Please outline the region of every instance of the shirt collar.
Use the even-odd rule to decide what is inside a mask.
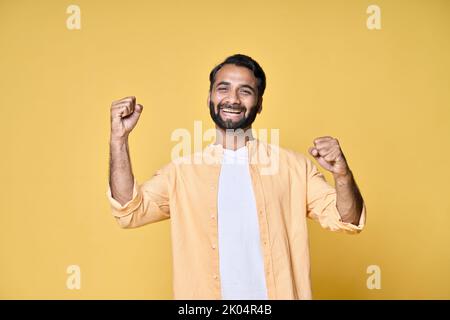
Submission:
[[[269,156],[269,151],[266,143],[259,140],[255,138],[247,141],[246,146],[248,149],[248,158],[250,163],[252,163],[252,159],[256,159],[258,152],[265,156]],[[213,163],[220,163],[223,157],[224,151],[224,147],[220,144],[208,144],[203,151],[203,156],[209,158],[215,162]]]

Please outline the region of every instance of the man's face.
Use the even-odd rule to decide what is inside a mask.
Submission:
[[[245,129],[249,128],[255,119],[257,114],[261,112],[262,98],[258,99],[257,79],[253,75],[252,71],[247,68],[230,64],[226,64],[216,73],[216,77],[208,99],[211,116],[216,125],[225,130],[228,129]]]

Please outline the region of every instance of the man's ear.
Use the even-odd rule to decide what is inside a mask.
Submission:
[[[261,97],[259,98],[258,107],[258,112],[257,112],[258,114],[262,112],[262,107],[263,97]]]

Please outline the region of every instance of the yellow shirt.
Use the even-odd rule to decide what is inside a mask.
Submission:
[[[263,254],[268,299],[311,299],[310,263],[306,217],[317,220],[323,228],[352,234],[359,233],[365,225],[366,210],[364,205],[358,226],[342,222],[336,206],[336,189],[328,184],[311,160],[302,154],[278,147],[255,139],[246,142],[249,152],[249,164],[258,215],[261,246]],[[111,206],[113,215],[122,228],[133,228],[170,218],[173,256],[173,290],[175,299],[221,299],[218,244],[217,205],[218,184],[223,152],[223,145],[210,145],[200,152],[172,161],[156,172],[152,178],[140,185],[135,179],[132,199],[123,206],[112,198],[110,188],[107,193]]]

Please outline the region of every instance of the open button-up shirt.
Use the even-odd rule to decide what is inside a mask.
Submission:
[[[310,261],[306,218],[311,218],[319,222],[322,228],[354,234],[358,233],[365,227],[366,211],[364,204],[358,226],[343,222],[336,206],[336,192],[309,158],[302,154],[254,139],[246,142],[249,156],[249,166],[258,215],[261,247],[263,253],[265,277],[269,299],[311,299]],[[134,228],[170,218],[173,262],[173,290],[175,299],[221,299],[218,244],[217,201],[219,177],[224,148],[219,144],[211,144],[200,152],[174,160],[160,169],[147,181],[141,184],[134,180],[133,195],[130,201],[122,205],[111,196],[111,191],[108,187],[107,195],[111,205],[113,216],[122,228]]]

